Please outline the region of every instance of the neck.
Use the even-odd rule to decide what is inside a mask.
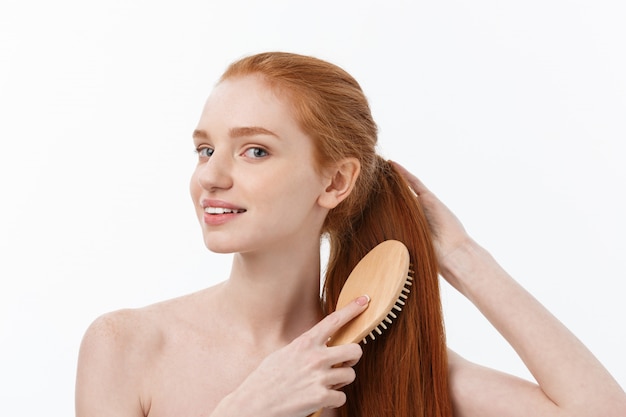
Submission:
[[[319,239],[307,245],[259,253],[239,253],[234,256],[230,278],[222,287],[224,300],[235,300],[226,307],[234,319],[246,326],[245,332],[258,343],[273,343],[286,344],[307,330],[321,319],[322,315],[320,300],[320,260]]]

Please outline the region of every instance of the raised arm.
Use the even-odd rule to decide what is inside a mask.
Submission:
[[[425,210],[431,226],[441,274],[455,288],[472,302],[513,347],[534,377],[539,385],[508,375],[475,365],[450,352],[450,382],[456,417],[471,416],[539,416],[626,417],[626,394],[608,372],[583,344],[530,294],[508,275],[489,253],[470,237],[454,214],[414,176],[399,165],[395,164],[410,184]]]

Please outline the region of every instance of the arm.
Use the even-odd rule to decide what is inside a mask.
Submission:
[[[457,416],[574,416],[589,417],[594,416],[617,417],[626,415],[626,394],[600,363],[574,335],[502,269],[489,253],[470,238],[458,220],[443,203],[415,177],[396,164],[418,196],[425,210],[433,231],[435,247],[442,276],[473,303],[513,347],[538,382],[538,386],[514,377],[473,365],[451,352],[450,359],[451,391]]]

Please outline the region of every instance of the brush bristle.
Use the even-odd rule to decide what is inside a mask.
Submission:
[[[397,318],[397,314],[393,311],[400,312],[405,304],[410,292],[410,288],[413,284],[413,278],[414,272],[411,264],[402,290],[392,309],[383,320],[383,321],[376,326],[362,341],[363,344],[367,344],[368,338],[374,341],[377,335],[382,335],[383,331],[388,329],[388,325],[392,325],[393,320]]]

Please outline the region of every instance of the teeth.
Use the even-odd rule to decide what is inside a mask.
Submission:
[[[240,209],[231,209],[219,207],[205,207],[205,212],[209,214],[216,214],[237,213],[241,213],[245,211],[246,210]]]

